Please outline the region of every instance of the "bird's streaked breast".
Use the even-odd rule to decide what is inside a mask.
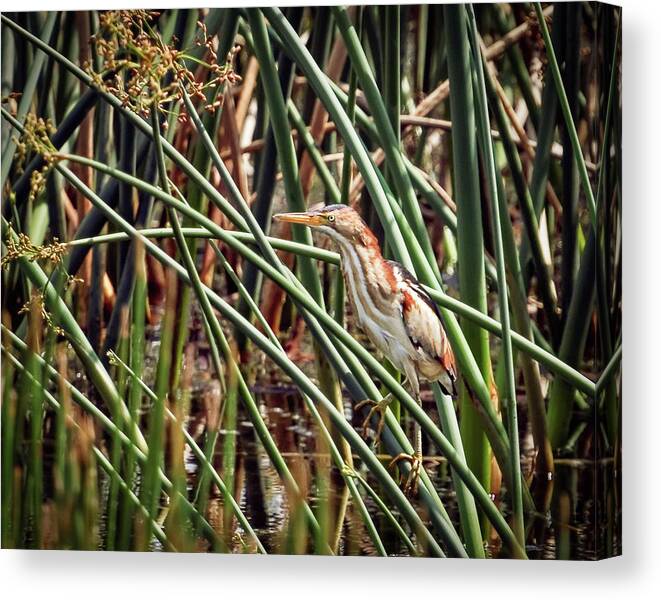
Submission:
[[[397,288],[390,290],[393,274],[386,271],[389,266],[383,262],[380,256],[372,255],[367,248],[355,248],[343,240],[339,244],[342,257],[342,268],[345,279],[348,295],[358,323],[375,345],[382,351],[387,352],[388,346],[387,338],[401,327],[397,321]]]

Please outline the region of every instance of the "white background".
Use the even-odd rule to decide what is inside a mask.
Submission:
[[[405,597],[411,599],[422,594],[438,598],[530,598],[534,600],[576,598],[661,598],[661,514],[661,500],[659,459],[661,436],[661,376],[659,314],[661,307],[659,246],[661,242],[661,197],[658,191],[661,183],[660,123],[661,3],[641,0],[623,0],[624,96],[624,254],[625,337],[624,364],[624,556],[599,563],[581,563],[435,560],[431,559],[389,559],[196,555],[161,555],[116,553],[0,551],[0,595],[5,598],[84,598],[91,600],[127,598],[182,598],[199,597],[285,598]],[[147,7],[218,5],[207,0],[146,2],[128,1],[26,1],[9,3],[3,0],[1,10],[100,8],[136,6]]]

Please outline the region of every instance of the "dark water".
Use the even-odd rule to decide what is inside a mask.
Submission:
[[[556,559],[591,560],[620,554],[619,520],[621,515],[615,467],[612,459],[557,459],[555,478],[544,485],[536,484],[533,489],[537,498],[550,495],[550,509],[531,520],[527,549],[529,557],[535,559]],[[295,390],[284,385],[257,386],[255,396],[262,406],[262,414],[291,471],[307,491],[307,499],[313,511],[325,505],[336,511],[345,491],[342,476],[327,453],[318,453],[316,445],[316,428],[302,400]],[[252,423],[240,417],[237,432],[222,431],[217,448],[222,448],[225,436],[237,434],[237,479],[242,483],[237,491],[241,507],[270,553],[288,552],[286,541],[292,508],[281,480],[260,444],[256,442]],[[433,446],[428,446],[425,440],[425,467],[456,527],[460,531],[456,500],[447,463]],[[338,553],[344,555],[376,555],[376,550],[358,516],[352,513],[352,502],[349,496],[346,517],[342,526]],[[381,535],[388,554],[406,556],[411,554],[371,497],[366,497],[366,505]],[[325,492],[315,485],[316,475],[326,473],[332,483]],[[429,415],[438,423],[434,401],[430,398],[422,401]],[[375,490],[379,490],[378,482],[365,470],[360,472]],[[492,556],[501,556],[497,538],[487,549]],[[507,497],[496,499],[502,511],[508,516]],[[188,467],[191,475],[198,469],[192,457]],[[414,499],[414,503],[424,520],[425,508]],[[531,444],[529,434],[524,434],[523,451]],[[346,414],[351,415],[350,401],[345,397]],[[359,430],[362,417],[356,416],[353,423]],[[198,415],[198,427],[204,418]],[[385,465],[391,457],[384,456]]]
[[[592,560],[621,553],[621,517],[619,472],[611,455],[595,441],[599,439],[588,422],[578,439],[572,454],[581,458],[558,457],[554,479],[547,481],[533,481],[532,490],[537,506],[547,508],[528,520],[527,551],[530,558]],[[250,386],[269,431],[310,506],[317,516],[327,514],[328,539],[336,542],[339,555],[376,555],[377,551],[346,489],[343,478],[320,439],[317,426],[296,388],[282,380],[281,373],[258,356],[251,368]],[[269,553],[296,553],[315,552],[313,536],[306,528],[299,504],[291,498],[256,435],[253,425],[239,401],[235,430],[220,429],[213,465],[223,474],[223,450],[228,442],[235,442],[234,494],[248,520]],[[187,429],[202,448],[208,420],[215,410],[222,409],[223,398],[209,361],[208,350],[198,340],[193,342],[195,362]],[[424,466],[456,528],[460,532],[456,500],[447,462],[437,449],[425,439],[423,449],[425,457]],[[407,556],[411,553],[379,507],[358,485],[389,556]],[[519,419],[523,472],[530,477],[534,456],[524,397],[519,397]],[[224,530],[223,499],[216,488],[212,486],[208,520],[219,531]],[[249,536],[233,521],[229,521],[234,530],[229,550],[236,552],[250,551]],[[199,474],[198,461],[186,448],[185,465],[191,494],[195,490]],[[145,363],[145,380],[150,381],[157,354],[158,340],[153,338]],[[378,483],[354,456],[355,468],[390,506]],[[435,422],[439,422],[431,392],[422,390],[423,407]],[[359,432],[363,417],[353,414],[350,398],[343,398],[345,414]],[[51,480],[52,446],[45,440],[45,481]],[[108,480],[99,469],[100,506],[105,508]],[[495,535],[486,551],[493,557],[506,557]],[[302,354],[299,364],[314,379],[314,362]],[[413,503],[426,525],[433,531],[424,506],[413,498]],[[494,498],[505,516],[510,516],[506,495]],[[100,513],[99,548],[104,547],[105,516]],[[402,427],[412,436],[412,423],[405,420]],[[387,466],[391,456],[383,455],[383,464]],[[52,490],[47,483],[45,493],[52,498]],[[149,409],[147,405],[144,410],[145,426]],[[398,517],[397,510],[391,507],[394,516]],[[208,550],[203,543],[197,549]],[[162,549],[155,542],[153,550]]]
[[[554,476],[551,480],[533,481],[532,490],[537,506],[547,508],[530,520],[526,548],[530,558],[588,560],[617,555],[621,552],[621,517],[619,473],[610,452],[599,445],[597,428],[588,423],[578,438],[571,458],[558,457]],[[318,429],[296,388],[282,380],[281,372],[257,353],[250,386],[272,437],[313,510],[325,508],[330,513],[329,528],[338,534],[338,555],[376,555],[376,550],[346,491],[343,479],[320,440]],[[231,435],[236,437],[235,497],[269,553],[313,552],[315,547],[292,543],[292,522],[301,522],[278,474],[257,438],[253,426],[239,402],[236,431],[221,430],[216,447],[215,465],[221,466],[224,443]],[[211,375],[213,371],[204,344],[196,345],[196,372],[188,429],[195,437],[204,431],[210,396],[218,400],[219,390]],[[424,439],[425,466],[458,532],[460,528],[455,495],[447,462],[438,450]],[[389,555],[410,555],[409,550],[372,499],[363,493],[366,504]],[[518,398],[522,469],[528,477],[533,467],[534,451],[524,395]],[[439,420],[431,392],[422,390],[423,407],[435,423]],[[314,381],[316,373],[311,355],[303,351],[298,364]],[[353,414],[350,398],[344,396],[344,413],[359,432],[363,417]],[[383,498],[387,498],[368,471],[360,469],[360,461],[354,456],[356,469]],[[194,457],[188,453],[187,468],[192,484],[198,471]],[[499,540],[493,535],[494,543],[486,545],[488,554],[502,557]],[[507,518],[510,514],[506,496],[497,496],[496,501]],[[414,505],[432,532],[424,507],[414,499]],[[335,520],[345,500],[347,513],[339,526]],[[412,440],[412,423],[404,421],[402,425]],[[307,531],[294,529],[295,536],[311,538]],[[382,462],[387,466],[391,456],[385,455]],[[214,489],[216,503],[223,501]],[[326,485],[319,485],[319,479],[327,481]]]

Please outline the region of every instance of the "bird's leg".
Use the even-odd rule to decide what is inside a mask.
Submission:
[[[412,455],[405,453],[400,453],[390,461],[389,468],[402,462],[408,462],[411,466],[408,475],[401,474],[400,484],[406,496],[416,495],[417,494],[420,471],[422,463],[422,454],[417,451]]]
[[[367,416],[364,420],[362,426],[363,437],[368,438],[368,431],[372,416],[376,413],[379,413],[379,419],[374,440],[378,445],[381,434],[385,425],[386,410],[392,401],[392,394],[388,394],[387,396],[378,401],[367,399],[360,402],[355,406],[355,410],[358,411],[368,405],[372,406]]]
[[[401,453],[394,457],[390,463],[389,468],[402,462],[409,462],[411,467],[407,475],[402,474],[400,483],[403,487],[403,491],[407,496],[416,494],[417,493],[420,470],[422,467],[422,442],[420,425],[416,421],[415,426],[415,449],[413,454]]]
[[[390,467],[398,464],[402,462],[409,462],[411,467],[407,476],[402,475],[401,483],[403,486],[403,490],[406,495],[411,495],[417,493],[420,470],[422,467],[422,436],[420,424],[416,420],[414,423],[414,435],[415,439],[414,452],[412,455],[405,453],[401,453],[394,457],[390,463]],[[411,383],[412,390],[419,406],[422,406],[420,395],[419,384],[417,378],[411,376],[408,378]]]

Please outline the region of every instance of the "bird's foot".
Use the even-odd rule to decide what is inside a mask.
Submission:
[[[401,453],[394,457],[389,464],[389,468],[402,462],[408,462],[411,466],[410,471],[406,475],[400,470],[401,475],[400,484],[402,487],[404,494],[408,496],[417,494],[420,471],[422,464],[422,455],[418,452],[414,452],[413,454]]]
[[[392,401],[392,397],[389,395],[377,402],[371,399],[367,399],[360,402],[355,406],[355,410],[358,411],[368,405],[372,406],[367,416],[363,422],[362,427],[363,437],[367,439],[369,427],[372,417],[375,413],[379,413],[379,419],[374,440],[376,444],[379,443],[381,434],[385,425],[386,410]]]

